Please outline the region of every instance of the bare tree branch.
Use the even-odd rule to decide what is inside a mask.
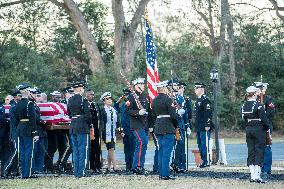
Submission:
[[[269,0],[273,6],[276,11],[276,15],[281,19],[284,20],[284,15],[282,15],[281,16],[280,11],[284,11],[284,7],[279,7],[277,1],[275,0]]]
[[[143,14],[146,6],[150,0],[141,0],[132,19],[129,26],[129,31],[130,31],[132,35],[134,35],[139,23],[140,23],[141,17]]]
[[[264,8],[260,8],[252,4],[248,3],[241,2],[239,3],[230,4],[231,6],[240,5],[247,5],[259,10],[274,10],[276,9],[266,7]]]

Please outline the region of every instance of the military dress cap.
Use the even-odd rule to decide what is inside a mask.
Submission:
[[[80,81],[72,83],[72,87],[75,88],[81,87],[85,87],[86,84],[85,81]]]
[[[106,92],[102,94],[100,98],[101,101],[104,101],[105,98],[112,98],[112,94],[110,92]]]
[[[61,96],[61,93],[58,91],[54,91],[51,93],[49,93],[53,96]]]
[[[74,93],[74,89],[73,88],[69,86],[69,87],[64,88],[63,87],[62,92],[67,93]]]
[[[16,96],[20,96],[21,94],[19,90],[17,89],[16,89],[10,94],[15,97]]]
[[[180,81],[179,84],[181,86],[187,87],[186,86],[188,85],[184,82]]]
[[[167,80],[165,81],[163,81],[155,84],[156,87],[159,88],[167,87],[169,85],[169,81]]]
[[[19,91],[22,90],[30,88],[31,87],[27,84],[21,84],[16,87]]]
[[[176,78],[169,80],[168,81],[168,85],[177,84],[175,85],[180,85],[180,81]]]
[[[254,82],[254,86],[257,88],[262,88],[266,90],[268,85],[270,85],[268,83],[256,82]]]
[[[132,81],[133,86],[134,85],[139,84],[144,84],[145,82],[145,78],[138,78]]]
[[[246,90],[247,93],[253,93],[257,92],[258,88],[254,86],[249,86]]]
[[[203,88],[207,85],[201,82],[195,82],[194,84],[194,88]]]
[[[131,93],[131,92],[128,88],[124,88],[126,89],[123,89],[123,95],[126,96],[130,95]]]

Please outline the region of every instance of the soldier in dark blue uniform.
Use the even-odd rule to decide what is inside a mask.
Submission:
[[[100,115],[100,110],[97,104],[97,103],[94,102],[94,91],[90,89],[89,89],[86,94],[86,97],[90,105],[90,110],[92,118],[91,124],[91,129],[93,129],[94,135],[93,139],[91,139],[90,144],[90,169],[92,169],[93,170],[95,174],[99,174],[103,173],[101,171],[102,166],[101,161],[101,130],[99,125]]]
[[[131,94],[128,99],[126,103],[127,108],[127,112],[130,116],[130,128],[134,137],[135,144],[135,148],[132,166],[133,172],[137,174],[144,174],[145,172],[144,166],[147,147],[148,141],[148,122],[150,118],[149,109],[150,109],[148,97],[143,93],[144,89],[144,78],[136,78],[132,83],[134,86],[135,94]]]
[[[15,125],[16,123],[18,129],[20,153],[20,158],[22,174],[22,178],[28,178],[32,177],[32,170],[34,155],[34,149],[35,143],[39,138],[37,131],[37,126],[36,122],[37,120],[37,116],[34,104],[30,101],[28,100],[30,93],[28,90],[29,86],[25,84],[19,86],[19,91],[21,92],[22,96],[21,100],[17,103],[15,110]]]
[[[39,137],[38,141],[35,142],[34,151],[34,159],[33,172],[36,174],[45,173],[43,172],[44,164],[45,153],[46,151],[45,138],[47,137],[44,120],[43,122],[40,117],[40,109],[36,103],[36,95],[40,95],[41,93],[41,91],[37,88],[33,88],[29,89],[30,93],[30,97],[29,99],[34,106],[36,114],[36,118],[37,132]]]
[[[246,139],[248,150],[247,166],[249,167],[251,175],[250,181],[252,182],[265,183],[265,181],[261,179],[260,175],[261,173],[261,168],[263,164],[264,156],[264,149],[266,141],[266,132],[270,127],[270,123],[266,115],[265,111],[263,107],[257,100],[257,93],[256,95],[257,87],[251,86],[246,89],[247,95],[247,100],[242,106],[242,117],[246,123]]]
[[[271,135],[272,133],[273,128],[272,119],[273,118],[275,111],[275,106],[272,100],[272,97],[266,94],[267,86],[268,88],[268,83],[255,82],[256,87],[259,89],[257,93],[258,97],[258,102],[262,103],[264,106],[264,110],[265,108],[266,115],[270,123],[270,129],[269,131]],[[272,159],[272,155],[271,144],[266,144],[265,149],[264,157],[264,161],[262,169],[263,174],[264,173],[271,174]],[[259,102],[261,101],[261,96],[262,94],[263,102]]]
[[[175,138],[176,128],[178,127],[178,123],[176,117],[176,110],[172,100],[168,95],[168,91],[167,87],[168,85],[168,81],[164,81],[157,84],[158,92],[159,93],[157,97],[153,99],[152,106],[153,117],[155,121],[154,127],[154,131],[158,139],[159,147],[159,172],[160,178],[165,180],[174,179],[174,178],[170,176],[170,168],[169,166],[171,154],[175,142]]]
[[[186,168],[186,160],[185,147],[186,131],[188,124],[188,115],[186,111],[186,106],[185,99],[180,93],[180,87],[181,89],[180,81],[176,79],[174,79],[168,84],[170,84],[173,91],[174,98],[176,105],[176,111],[178,123],[178,126],[180,134],[180,140],[177,140],[175,146],[174,159],[171,166],[177,173],[184,173],[184,172]]]
[[[11,106],[9,110],[10,122],[10,140],[12,143],[12,153],[7,162],[5,166],[5,170],[4,175],[5,177],[12,176],[12,177],[15,176],[19,175],[19,154],[18,137],[17,126],[15,122],[15,109],[16,105],[21,99],[21,94],[19,90],[17,89],[11,94],[14,98],[10,103]]]
[[[195,127],[197,135],[197,142],[202,161],[202,164],[198,167],[203,168],[207,166],[210,166],[210,158],[208,153],[210,136],[211,130],[213,128],[212,119],[212,112],[211,103],[209,99],[204,93],[204,88],[206,85],[200,82],[196,83],[195,84],[195,93],[197,97],[194,108],[195,108],[195,113],[196,117],[195,122]]]
[[[134,150],[134,137],[130,129],[130,118],[126,111],[126,102],[131,92],[129,89],[124,89],[123,91],[123,95],[119,100],[114,103],[114,106],[119,113],[120,113],[121,121],[122,128],[123,130],[121,134],[123,138],[124,150],[126,166],[126,171],[129,172],[131,171],[132,167],[133,158]],[[119,103],[122,102],[121,106],[119,108]]]
[[[89,103],[87,99],[83,97],[85,82],[77,82],[72,84],[72,86],[74,89],[74,96],[69,99],[67,106],[69,117],[71,118],[70,131],[71,136],[72,140],[73,152],[73,163],[74,167],[73,169],[75,177],[79,178],[83,176],[86,176],[85,171],[87,165],[89,137],[89,133],[91,122],[91,115],[90,110]]]

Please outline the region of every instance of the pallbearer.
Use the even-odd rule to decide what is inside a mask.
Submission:
[[[174,178],[170,176],[170,168],[169,166],[171,154],[175,141],[175,129],[179,126],[176,117],[176,110],[172,100],[168,95],[168,91],[167,87],[168,85],[168,81],[164,81],[157,84],[158,92],[158,96],[153,100],[152,104],[152,108],[153,118],[155,119],[154,130],[156,135],[158,139],[159,149],[159,174],[161,179],[165,180],[174,179]]]
[[[73,151],[73,167],[74,175],[77,179],[83,176],[86,176],[85,171],[87,164],[89,136],[89,127],[91,124],[91,115],[89,105],[89,103],[87,99],[83,97],[85,82],[77,82],[72,84],[72,86],[74,89],[74,96],[69,99],[67,106],[68,114],[71,119],[70,129],[70,133],[72,141]]]

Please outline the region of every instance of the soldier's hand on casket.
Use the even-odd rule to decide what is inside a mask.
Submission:
[[[185,112],[185,111],[182,107],[181,109],[177,110],[177,112],[181,117]]]
[[[147,113],[146,109],[142,109],[140,110],[139,111],[139,115],[143,115],[147,114]]]
[[[39,136],[34,136],[33,138],[34,142],[37,142],[39,140]]]

